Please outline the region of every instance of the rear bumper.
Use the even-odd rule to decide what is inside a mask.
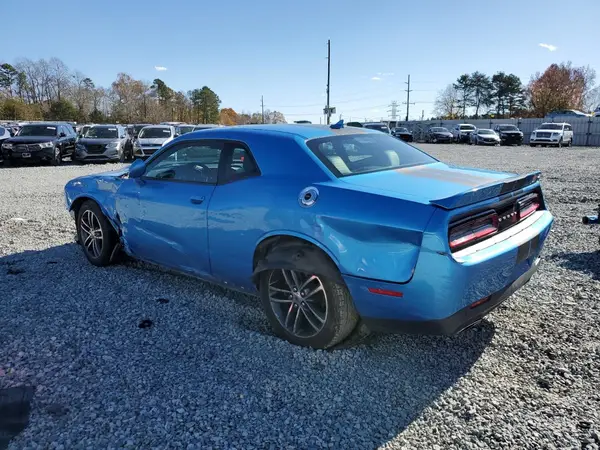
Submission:
[[[441,334],[452,334],[477,321],[528,281],[537,269],[538,259],[553,222],[553,216],[547,211],[539,211],[517,225],[485,241],[451,255],[441,250],[439,238],[434,234],[425,234],[420,254],[411,280],[404,284],[384,282],[345,275],[344,279],[353,298],[356,309],[363,320],[374,329],[401,332],[411,332]]]
[[[477,323],[484,317],[495,309],[507,299],[515,292],[526,284],[537,270],[539,266],[540,258],[537,258],[528,271],[523,274],[512,283],[490,296],[489,300],[475,307],[468,306],[458,311],[452,315],[443,319],[424,321],[407,321],[390,319],[370,318],[363,318],[363,322],[371,331],[385,333],[399,333],[433,335],[453,335],[459,333],[464,330]]]

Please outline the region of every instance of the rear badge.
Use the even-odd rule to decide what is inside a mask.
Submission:
[[[319,195],[319,191],[314,187],[307,187],[300,192],[298,200],[301,206],[306,207],[310,207],[315,204],[317,200]]]

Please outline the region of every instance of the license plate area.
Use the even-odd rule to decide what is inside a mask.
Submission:
[[[29,153],[21,153],[21,157],[24,158],[30,158],[31,156],[31,154]]]
[[[517,256],[517,265],[528,259],[532,256],[536,255],[539,247],[540,235],[538,235],[531,240],[526,242],[519,246]]]

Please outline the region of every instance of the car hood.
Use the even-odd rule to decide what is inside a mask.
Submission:
[[[138,142],[141,144],[150,145],[161,145],[165,143],[166,141],[170,139],[171,138],[138,138]]]
[[[499,133],[506,134],[522,134],[522,132],[517,130],[508,130],[504,131],[500,130]]]
[[[100,145],[107,144],[115,142],[119,142],[119,138],[102,138],[104,139],[96,138],[79,138],[78,143],[86,145]]]
[[[37,143],[49,142],[53,141],[58,138],[54,136],[15,136],[6,141],[9,143],[13,143],[17,144],[22,143],[22,144]]]
[[[371,191],[377,191],[384,195],[391,195],[395,197],[404,197],[423,203],[435,203],[435,200],[448,198],[487,185],[494,184],[498,182],[515,176],[515,174],[490,171],[479,169],[461,168],[438,162],[430,164],[343,177],[341,181],[357,187],[361,187]]]

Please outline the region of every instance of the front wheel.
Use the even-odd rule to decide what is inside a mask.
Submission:
[[[53,151],[53,156],[51,161],[51,165],[53,166],[57,166],[61,165],[62,161],[62,155],[60,147],[56,146]]]
[[[117,238],[114,229],[108,221],[97,204],[92,201],[85,201],[79,210],[77,216],[77,236],[85,255],[90,263],[97,266],[106,266],[110,264],[111,254],[117,242]]]
[[[260,282],[261,300],[267,316],[276,334],[294,344],[319,349],[329,348],[341,342],[348,337],[358,322],[358,316],[346,286],[322,276],[288,269],[265,270],[261,275]]]

